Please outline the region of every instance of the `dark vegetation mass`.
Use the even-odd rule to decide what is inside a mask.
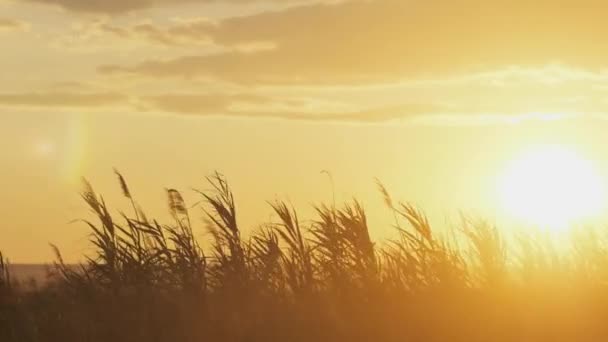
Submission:
[[[15,285],[4,257],[0,255],[0,342],[48,342],[260,341],[600,341],[608,339],[608,248],[599,231],[585,230],[572,237],[568,254],[559,254],[548,241],[523,235],[510,246],[496,228],[487,222],[465,217],[448,239],[433,230],[424,214],[411,204],[395,202],[380,183],[379,189],[394,220],[394,239],[379,244],[371,241],[365,210],[359,201],[316,205],[316,218],[303,221],[289,204],[279,201],[269,203],[276,219],[245,237],[238,226],[235,199],[224,177],[218,173],[207,179],[213,190],[201,192],[201,205],[189,208],[177,190],[166,190],[172,222],[164,224],[150,217],[138,205],[123,177],[117,173],[122,191],[133,206],[128,213],[113,214],[104,201],[87,182],[81,195],[96,219],[82,221],[89,228],[94,253],[79,267],[64,263],[59,251],[48,282],[34,289]],[[203,209],[209,242],[195,238],[190,211]]]

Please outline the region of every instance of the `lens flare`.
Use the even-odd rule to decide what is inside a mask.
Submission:
[[[88,129],[87,114],[72,114],[69,118],[67,124],[68,125],[65,140],[65,152],[62,169],[62,173],[66,181],[71,182],[78,182],[83,175],[83,172],[86,161],[86,154],[88,139]]]
[[[50,140],[40,140],[35,143],[33,147],[35,156],[42,159],[47,159],[52,157],[56,152],[56,143]]]

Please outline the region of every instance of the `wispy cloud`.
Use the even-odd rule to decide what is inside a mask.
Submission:
[[[446,109],[439,106],[430,104],[403,104],[391,107],[381,107],[356,110],[328,111],[322,108],[315,110],[309,109],[303,101],[286,99],[273,98],[249,94],[219,95],[173,94],[163,94],[165,95],[143,97],[139,100],[144,110],[152,110],[180,114],[208,116],[225,116],[249,118],[273,118],[289,120],[350,122],[376,122],[403,119],[440,112]]]
[[[21,0],[10,4],[30,3],[22,8],[44,12],[50,7],[31,5],[35,3],[62,7],[72,12],[53,11],[56,22],[28,36],[29,42],[12,42],[26,52],[43,43],[51,46],[48,57],[59,70],[41,69],[42,76],[25,71],[11,76],[19,86],[0,85],[0,105],[24,108],[105,108],[116,106],[130,112],[160,112],[180,115],[258,117],[289,119],[369,122],[421,118],[450,122],[454,120],[488,122],[487,118],[549,118],[607,110],[608,50],[597,38],[608,32],[603,16],[608,5],[597,1],[560,1],[560,10],[554,3],[517,0],[509,2],[467,0],[454,2],[385,0],[313,1],[246,0],[216,1],[177,0],[95,1],[57,0]],[[191,8],[214,8],[218,13],[189,12]],[[90,15],[79,12],[128,14],[123,16]],[[21,57],[14,55],[11,66],[22,67]],[[62,74],[68,75],[69,84],[57,85]],[[160,6],[164,9],[130,13]]]
[[[227,51],[219,54],[191,55],[165,60],[152,59],[132,65],[113,65],[100,68],[102,72],[121,72],[141,74],[156,77],[213,77],[243,83],[271,83],[276,84],[313,83],[361,83],[451,75],[492,70],[512,65],[537,67],[556,62],[580,67],[598,69],[605,66],[608,50],[597,45],[592,37],[608,33],[602,14],[608,9],[608,4],[590,0],[585,4],[568,0],[559,3],[571,11],[556,10],[555,4],[545,2],[533,5],[523,1],[499,2],[460,1],[447,3],[436,1],[412,2],[397,0],[340,2],[328,4],[320,3],[226,19],[215,25],[205,25],[193,28],[200,36],[209,37],[220,46],[232,46],[260,41],[274,43],[276,48],[250,53]]]
[[[57,6],[72,11],[81,12],[114,14],[130,12],[136,10],[159,6],[164,6],[177,5],[181,3],[196,1],[194,0],[119,0],[90,0],[85,1],[81,0],[19,0],[25,2]]]
[[[0,106],[9,107],[36,108],[52,109],[55,108],[77,108],[96,109],[103,107],[124,104],[128,97],[122,94],[114,93],[83,93],[61,92],[33,92],[31,93],[4,93],[0,94]]]
[[[198,27],[206,25],[212,25],[211,21],[203,19],[177,23],[170,25],[154,23],[149,20],[141,19],[131,21],[127,24],[118,25],[106,17],[99,17],[88,20],[78,20],[70,24],[69,28],[60,34],[49,37],[50,45],[56,48],[72,52],[96,52],[107,53],[114,51],[144,49],[159,51],[175,50],[174,56],[187,51],[198,51],[205,47],[212,47],[213,43],[211,38],[202,33],[195,33]]]
[[[0,32],[15,31],[26,31],[30,29],[30,24],[22,20],[13,19],[0,17]]]
[[[221,0],[18,0],[18,1],[56,6],[71,11],[89,13],[118,14],[122,14],[144,9],[156,7],[170,7],[190,3],[197,3],[201,4],[210,3],[217,3]],[[250,3],[257,1],[255,0],[222,0],[226,3]],[[274,0],[280,2],[302,2],[302,0]],[[257,0],[258,3],[262,1]]]

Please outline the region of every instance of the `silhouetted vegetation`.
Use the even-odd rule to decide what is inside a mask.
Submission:
[[[238,223],[235,198],[225,178],[220,173],[207,178],[212,190],[200,192],[202,203],[192,209],[175,188],[166,190],[171,222],[159,223],[139,207],[122,175],[117,174],[123,194],[132,204],[131,213],[114,213],[87,182],[81,196],[96,220],[84,220],[94,251],[79,268],[65,264],[58,249],[52,280],[37,290],[28,291],[12,286],[6,260],[0,254],[0,342],[48,341],[132,341],[554,341],[558,340],[597,341],[608,339],[608,244],[598,231],[585,230],[572,237],[570,253],[559,254],[544,239],[522,236],[510,247],[497,229],[486,221],[463,217],[456,232],[440,235],[433,229],[424,214],[411,204],[396,202],[380,183],[378,188],[394,220],[395,238],[379,245],[371,240],[365,209],[359,201],[316,205],[314,219],[302,222],[295,209],[281,200],[269,203],[277,218],[245,238]],[[196,238],[191,211],[203,209],[209,242]]]

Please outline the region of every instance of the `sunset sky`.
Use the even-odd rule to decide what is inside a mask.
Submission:
[[[191,205],[198,200],[191,188],[205,189],[204,177],[217,169],[227,176],[236,194],[242,224],[249,230],[272,218],[265,200],[287,199],[306,214],[312,203],[332,200],[332,185],[322,170],[331,171],[338,199],[360,198],[367,205],[375,237],[390,236],[390,227],[373,179],[378,178],[400,199],[411,201],[426,209],[434,223],[442,225],[460,210],[477,213],[500,223],[504,215],[495,191],[507,164],[535,145],[555,144],[575,150],[580,159],[589,160],[602,179],[608,178],[608,30],[606,1],[460,1],[355,0],[333,1],[281,0],[0,0],[0,249],[17,262],[41,262],[53,257],[48,243],[56,243],[71,261],[86,252],[86,227],[68,222],[88,215],[78,196],[81,176],[87,177],[115,208],[127,208],[112,170],[114,166],[124,173],[142,207],[161,217],[166,208],[164,189],[171,186],[183,191]]]

